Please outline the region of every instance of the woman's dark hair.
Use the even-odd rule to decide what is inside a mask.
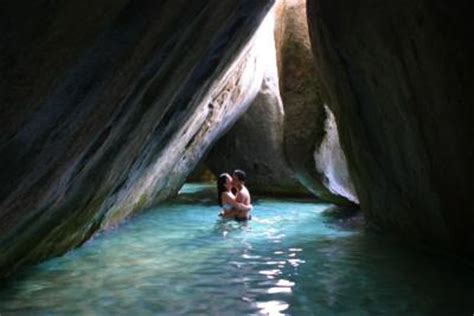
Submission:
[[[227,189],[225,186],[226,183],[229,176],[227,173],[222,173],[224,174],[219,175],[217,182],[217,186],[218,202],[219,206],[223,207],[222,206],[222,193],[227,191]]]

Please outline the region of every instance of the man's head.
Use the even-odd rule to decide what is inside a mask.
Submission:
[[[246,180],[246,173],[243,171],[239,169],[235,169],[232,175],[232,177],[234,182],[238,184],[244,184]]]

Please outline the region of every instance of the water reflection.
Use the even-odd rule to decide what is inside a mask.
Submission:
[[[248,229],[250,227],[249,225],[249,221],[234,221],[236,220],[218,218],[216,221],[214,228],[214,232],[219,235],[225,237],[230,233],[235,231],[236,232]]]
[[[283,301],[271,300],[273,301],[263,302],[258,302],[257,301],[256,306],[261,314],[266,315],[276,316],[277,315],[284,315],[286,314],[280,312],[282,312],[289,308],[289,304]]]
[[[474,309],[474,279],[472,271],[451,261],[408,250],[365,230],[357,214],[345,215],[323,204],[315,204],[302,201],[283,201],[262,199],[254,211],[253,220],[246,222],[227,221],[217,218],[218,208],[204,203],[191,203],[194,193],[184,193],[186,197],[139,216],[115,230],[101,234],[81,248],[27,270],[6,285],[0,292],[0,314],[138,314],[143,315],[166,314],[178,315],[197,314],[223,315],[227,314],[304,315],[377,315],[381,314],[438,315],[470,314]],[[199,192],[198,198],[202,202],[204,198]],[[198,193],[198,187],[191,187]]]

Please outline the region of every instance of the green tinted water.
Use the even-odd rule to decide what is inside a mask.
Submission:
[[[80,248],[26,270],[3,286],[0,292],[0,314],[44,314],[53,315],[76,314],[92,315],[100,314],[143,315],[155,314],[176,315],[190,314],[219,315],[262,314],[271,315],[471,315],[474,311],[474,278],[472,270],[448,260],[408,250],[365,230],[359,217],[350,218],[334,216],[329,204],[318,204],[302,201],[259,199],[255,205],[252,221],[245,223],[219,220],[216,216],[219,210],[215,205],[213,193],[205,185],[185,185],[178,199],[142,214],[113,230],[100,234]]]

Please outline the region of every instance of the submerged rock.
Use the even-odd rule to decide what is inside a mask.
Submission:
[[[243,113],[256,93],[261,81],[257,71],[253,35],[271,5],[271,1],[179,1],[167,2],[147,1],[90,3],[86,1],[70,3],[34,3],[26,10],[16,2],[2,3],[1,17],[4,48],[1,53],[3,81],[1,113],[0,166],[1,170],[0,203],[0,277],[8,274],[24,264],[62,253],[86,240],[97,230],[114,224],[135,211],[174,195],[212,142]]]
[[[474,52],[472,37],[474,27],[467,0],[449,4],[444,1],[359,1],[355,3],[339,0],[309,0],[308,5],[310,27],[315,57],[333,102],[328,104],[336,117],[341,143],[347,158],[350,172],[359,196],[361,206],[367,213],[370,220],[384,230],[395,231],[409,240],[421,241],[474,257],[474,224],[472,190],[472,128],[473,81],[467,69],[473,69],[472,57]]]

